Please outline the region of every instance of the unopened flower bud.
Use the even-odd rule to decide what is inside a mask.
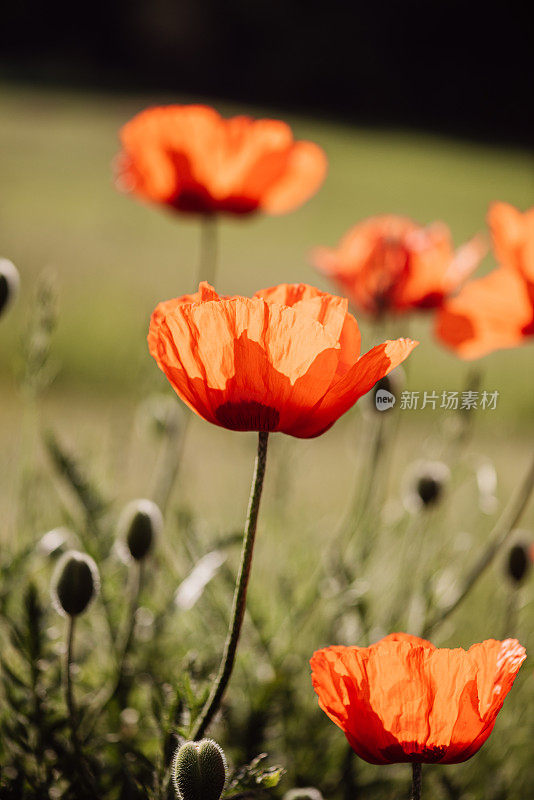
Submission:
[[[127,555],[137,561],[141,561],[148,555],[154,544],[154,540],[160,535],[163,527],[163,520],[161,512],[158,506],[147,498],[131,501],[124,509],[120,517],[118,525],[121,544]]]
[[[226,781],[226,759],[223,751],[217,743],[210,739],[204,739],[199,742],[187,742],[180,747],[175,755],[173,767],[173,780],[176,793],[180,800],[220,800]]]
[[[67,550],[66,546],[70,535],[69,530],[64,527],[59,527],[49,531],[42,536],[37,545],[37,548],[40,553],[47,556],[58,557]]]
[[[416,463],[409,474],[406,487],[405,500],[406,507],[411,511],[416,511],[437,505],[441,500],[445,489],[450,477],[450,470],[444,463],[436,461],[422,461]]]
[[[507,572],[512,581],[519,584],[524,580],[530,569],[531,563],[530,564],[529,548],[522,543],[518,543],[509,549],[507,563]]]
[[[66,616],[76,616],[84,612],[98,592],[99,588],[99,575],[97,566],[93,559],[86,554],[76,551],[68,551],[59,561],[53,574],[51,591],[54,604],[58,612]]]
[[[4,258],[0,258],[0,316],[17,294],[20,280],[18,271],[12,262]]]
[[[314,787],[303,787],[301,788],[297,788],[290,790],[283,795],[283,800],[323,800],[323,797],[320,791]]]
[[[431,475],[420,476],[417,482],[417,492],[421,500],[425,506],[435,503],[439,500],[443,489],[443,482]]]

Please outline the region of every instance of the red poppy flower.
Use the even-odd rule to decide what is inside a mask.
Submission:
[[[496,203],[489,209],[488,220],[492,235],[494,251],[500,266],[481,279],[469,282],[456,297],[449,300],[437,316],[436,323],[436,336],[448,347],[467,360],[477,358],[497,349],[519,346],[534,334],[534,208],[523,214],[513,207],[504,203]]]
[[[514,639],[502,641],[488,640],[469,649],[438,649],[427,640],[397,632],[368,647],[330,647],[317,651],[311,659],[312,681],[322,709],[344,732],[353,750],[363,759],[374,764],[409,762],[432,763],[460,763],[474,755],[490,735],[499,712],[526,655],[525,649]]]
[[[477,236],[454,252],[449,229],[439,222],[424,228],[405,216],[386,215],[370,218],[353,227],[343,238],[337,248],[317,248],[312,254],[312,261],[318,269],[330,277],[341,287],[356,308],[373,315],[385,313],[400,313],[415,309],[428,309],[440,306],[446,296],[458,287],[476,267],[485,251],[485,246]]]
[[[348,301],[305,285],[282,285],[258,292],[252,297],[220,297],[207,283],[200,283],[198,294],[182,297],[159,304],[152,315],[148,340],[151,353],[181,399],[201,417],[215,424],[234,430],[280,431],[302,438],[314,437],[325,431],[381,378],[405,359],[418,342],[407,339],[386,341],[360,357],[360,334],[356,320],[347,311]]]
[[[527,281],[534,284],[534,207],[523,213],[511,205],[503,202],[498,202],[491,205],[488,214],[488,223],[491,231],[494,251],[498,263],[513,269],[524,277]]]
[[[163,205],[177,211],[210,214],[221,212],[245,214],[260,210],[274,215],[292,211],[312,196],[324,180],[327,164],[324,151],[309,141],[295,141],[288,125],[281,121],[263,119],[255,120],[243,115],[224,120],[213,108],[199,105],[172,105],[147,109],[137,115],[121,129],[120,136],[123,150],[117,161],[119,188],[132,192],[143,199]]]

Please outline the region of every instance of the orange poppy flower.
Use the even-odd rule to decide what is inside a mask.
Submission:
[[[488,223],[491,231],[494,251],[498,263],[511,268],[523,276],[527,282],[534,284],[534,207],[523,213],[511,205],[503,202],[498,202],[491,205],[488,214]]]
[[[200,283],[198,294],[185,296],[159,304],[152,315],[148,340],[151,353],[181,399],[202,418],[231,430],[281,431],[300,438],[314,437],[324,432],[381,378],[405,359],[418,342],[407,339],[385,341],[360,357],[360,334],[356,320],[347,311],[348,301],[305,285],[282,285],[257,292],[253,297],[220,297],[208,283]]]
[[[481,279],[469,282],[456,297],[447,302],[436,318],[436,336],[448,347],[461,357],[467,359],[478,358],[497,349],[514,347],[523,344],[528,337],[534,335],[534,207],[523,214],[512,206],[504,203],[495,203],[489,208],[488,221],[492,235],[494,251],[500,266]]]
[[[213,108],[200,105],[172,105],[147,109],[134,117],[119,131],[123,150],[117,161],[119,188],[133,193],[145,200],[163,205],[177,211],[210,214],[217,213],[246,214],[259,210],[273,214],[280,214],[293,210],[312,196],[324,180],[327,164],[323,149],[308,141],[295,141],[288,125],[281,121],[263,119],[255,120],[243,115],[224,120]]]
[[[342,239],[338,248],[316,248],[312,254],[312,261],[317,268],[340,285],[356,308],[373,315],[385,313],[400,313],[415,309],[428,309],[440,306],[446,296],[458,287],[476,267],[485,252],[485,246],[478,236],[454,252],[449,229],[439,222],[424,228],[405,216],[386,215],[370,218],[354,226]]]
[[[352,647],[334,646],[317,651],[311,659],[312,681],[322,709],[344,732],[353,750],[363,759],[376,765],[404,762],[437,763],[460,763],[474,755],[490,735],[499,712],[526,655],[525,649],[513,638],[504,641],[488,640],[469,649],[438,649],[428,641],[402,633],[389,635],[369,647]]]

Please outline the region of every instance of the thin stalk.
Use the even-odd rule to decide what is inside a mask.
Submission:
[[[74,698],[72,680],[73,649],[75,626],[75,616],[68,615],[67,640],[64,666],[65,686],[65,697],[67,708],[74,752],[80,771],[80,775],[85,786],[92,791],[95,790],[94,782],[87,766],[82,752],[81,745],[78,733],[78,717],[77,710]]]
[[[339,528],[338,534],[333,539],[333,550],[338,553],[341,545],[346,556],[356,530],[367,510],[375,489],[375,481],[382,453],[384,420],[382,416],[374,420],[375,424],[372,428],[372,432],[363,450],[369,455],[367,462],[361,464],[356,470],[356,480],[348,510]]]
[[[129,577],[129,598],[127,615],[119,646],[119,655],[115,691],[119,689],[123,680],[125,663],[130,650],[135,626],[135,617],[139,602],[139,598],[143,581],[143,561],[134,561],[131,565],[131,569]]]
[[[512,638],[516,638],[517,632],[519,613],[519,588],[516,586],[512,586],[508,588],[508,595],[505,612],[503,631],[502,639]]]
[[[179,435],[167,435],[163,441],[155,471],[156,477],[152,494],[154,501],[165,516],[179,472],[183,457],[188,429],[193,413],[186,408],[180,428]]]
[[[455,599],[426,623],[423,633],[424,638],[433,631],[455,611],[468,595],[481,577],[489,567],[514,530],[526,508],[534,487],[534,458],[521,486],[504,511],[494,527],[488,538],[489,544],[466,577]]]
[[[128,607],[121,635],[116,648],[117,654],[117,665],[115,675],[111,683],[107,686],[96,696],[90,721],[86,724],[83,734],[84,741],[88,738],[98,718],[103,712],[122,687],[123,683],[125,663],[130,650],[135,626],[135,617],[139,602],[139,598],[143,583],[143,561],[134,561],[131,565],[128,583]]]
[[[204,215],[201,224],[201,231],[200,254],[198,277],[198,282],[205,281],[212,285],[214,284],[217,269],[218,253],[217,221],[215,215]]]
[[[155,501],[164,515],[170,501],[179,473],[183,458],[191,416],[191,412],[187,408],[182,424],[178,444],[174,436],[167,438],[163,443],[157,470],[157,478],[153,494]],[[218,259],[218,230],[216,217],[212,215],[204,215],[201,221],[200,240],[200,253],[197,280],[197,285],[203,280],[214,286],[216,275]]]
[[[412,781],[411,800],[421,800],[422,780],[422,767],[421,763],[412,763]]]
[[[78,737],[77,722],[77,714],[73,694],[72,681],[73,646],[75,626],[75,617],[68,615],[67,642],[65,654],[65,698],[68,711],[74,749],[78,757],[81,749]]]
[[[235,586],[231,619],[219,672],[205,705],[198,717],[192,731],[191,738],[196,741],[202,737],[218,709],[231,676],[234,663],[241,629],[246,607],[246,597],[252,560],[256,529],[265,472],[268,440],[268,432],[259,431],[258,446],[243,541],[240,566]]]

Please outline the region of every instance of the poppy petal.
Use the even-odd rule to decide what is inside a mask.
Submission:
[[[412,761],[427,763],[458,763],[472,756],[490,735],[497,715],[526,655],[523,647],[515,640],[500,642],[489,640],[465,650],[440,649],[423,640],[403,634],[393,634],[368,647],[331,647],[315,652],[311,660],[312,682],[322,709],[342,729],[355,752],[370,763],[381,764]]]
[[[301,205],[318,190],[325,178],[327,170],[327,160],[324,151],[314,143],[306,141],[300,141],[295,143],[289,151],[284,174],[265,192],[261,202],[261,208],[268,213],[278,215],[293,210]]]
[[[342,239],[337,248],[316,248],[311,255],[312,263],[339,284],[347,294],[355,307],[374,315],[405,312],[411,309],[426,309],[439,307],[447,294],[458,287],[479,262],[485,251],[480,239],[476,238],[455,253],[449,228],[440,222],[424,227],[405,217],[393,215],[385,215],[367,219],[352,228]]]
[[[533,322],[534,312],[526,284],[514,270],[500,267],[483,278],[467,284],[456,297],[447,302],[436,318],[435,331],[438,338],[461,357],[467,359],[476,359],[497,349],[514,347],[523,343],[525,337],[523,332]]]
[[[304,285],[283,285],[259,292],[252,299],[241,297],[222,298],[207,284],[200,284],[199,292],[159,304],[152,315],[148,339],[150,351],[180,397],[205,420],[235,430],[261,430],[280,431],[302,438],[314,437],[323,432],[379,379],[408,355],[415,343],[387,342],[359,360],[360,334],[356,320],[347,311],[347,301]]]
[[[244,115],[224,120],[214,109],[200,105],[181,106],[175,105],[146,109],[123,126],[120,135],[123,150],[116,161],[118,187],[143,199],[162,204],[176,211],[210,214],[215,213],[248,214],[261,209],[269,213],[286,213],[304,202],[318,189],[326,174],[326,157],[318,146],[308,142],[295,142],[289,125],[277,120],[255,120]]]

